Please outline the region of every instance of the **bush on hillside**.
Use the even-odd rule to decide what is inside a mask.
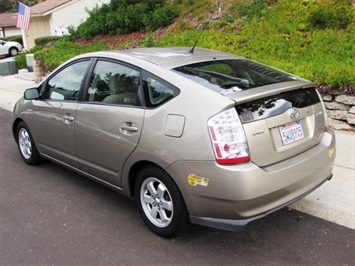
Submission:
[[[22,35],[14,35],[16,36],[2,37],[2,40],[7,41],[14,41],[20,43],[22,46],[23,44]]]
[[[63,38],[63,36],[47,36],[43,37],[40,37],[35,39],[35,45],[38,46],[45,46],[49,44],[59,40]]]
[[[89,16],[86,21],[79,25],[76,30],[70,28],[70,33],[75,37],[88,40],[99,34],[108,34],[112,35],[129,33],[137,31],[142,31],[147,29],[152,30],[172,24],[174,20],[179,14],[177,7],[171,4],[170,0],[168,4],[166,0],[147,0],[143,1],[135,0],[122,0],[120,1],[112,1],[108,4],[105,4],[100,7],[96,6],[93,10],[87,10]]]
[[[312,27],[318,29],[334,28],[337,29],[346,29],[351,23],[353,19],[353,15],[351,11],[351,6],[339,5],[340,4],[335,2],[331,5],[321,5],[310,14],[309,21]]]
[[[34,55],[35,59],[39,62],[46,72],[50,72],[63,63],[73,57],[80,54],[84,53],[97,51],[104,50],[105,48],[104,44],[100,42],[90,46],[86,46],[74,43],[70,41],[65,38],[55,42],[49,47],[34,51]]]
[[[23,52],[16,56],[15,59],[16,65],[18,69],[23,69],[27,68],[27,64],[26,57],[27,54],[32,54],[36,52],[37,51],[41,51],[39,50],[43,49],[43,46],[36,46],[29,50],[30,51]]]
[[[244,16],[250,19],[254,17],[261,17],[261,16],[264,11],[268,6],[268,4],[267,0],[255,0],[244,4],[236,5],[235,8],[238,9],[239,13],[240,16],[244,17]]]
[[[179,14],[176,7],[175,7],[171,5],[167,5],[153,11],[150,17],[145,19],[147,20],[146,26],[151,30],[155,30],[161,27],[164,27],[170,25]]]
[[[22,53],[18,55],[15,58],[15,60],[17,69],[23,69],[27,68],[26,54],[24,53]]]

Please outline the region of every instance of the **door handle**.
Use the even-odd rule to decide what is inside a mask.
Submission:
[[[74,117],[72,116],[68,113],[66,114],[62,117],[63,122],[66,124],[70,124],[74,121]]]
[[[138,129],[137,125],[131,122],[125,122],[121,124],[120,127],[121,132],[125,134],[130,134],[135,133],[139,130]]]

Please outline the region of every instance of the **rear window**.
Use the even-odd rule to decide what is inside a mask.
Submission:
[[[310,88],[308,89],[300,89],[271,96],[245,103],[237,106],[236,108],[242,122],[243,123],[251,122],[257,120],[264,119],[284,113],[287,110],[292,107],[298,108],[302,108],[310,106],[319,103],[320,99],[316,90],[316,88]]]
[[[299,78],[288,73],[245,59],[233,59],[229,60],[221,60],[202,62],[183,66],[173,69],[180,74],[207,87],[222,94],[229,92],[244,90],[266,85],[290,81],[299,80]]]

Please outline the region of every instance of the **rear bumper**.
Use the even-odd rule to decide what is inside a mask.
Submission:
[[[302,198],[316,189],[323,184],[323,183],[332,178],[332,173],[325,181],[321,183],[317,186],[311,189],[311,190],[287,203],[278,207],[274,209],[257,216],[252,217],[252,218],[240,220],[226,219],[222,219],[206,217],[201,217],[191,216],[190,214],[190,219],[191,223],[197,224],[214,228],[226,230],[231,231],[239,231],[243,230],[246,225],[251,222],[265,217],[283,208],[288,206]]]
[[[232,166],[221,166],[212,161],[176,162],[167,169],[171,176],[177,177],[176,181],[183,195],[190,214],[190,222],[212,227],[230,230],[239,230],[249,222],[263,217],[298,200],[314,190],[331,177],[333,163],[335,156],[335,137],[333,131],[328,131],[318,145],[298,155],[284,161],[266,167],[260,168],[251,162]]]

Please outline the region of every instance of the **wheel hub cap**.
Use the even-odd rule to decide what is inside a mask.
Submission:
[[[147,217],[154,225],[162,228],[167,226],[171,223],[173,216],[173,204],[172,199],[168,190],[166,186],[159,180],[155,178],[151,177],[145,180],[142,185],[140,191],[141,203],[144,211]]]
[[[30,159],[32,152],[32,145],[30,137],[27,131],[23,128],[21,128],[19,134],[19,145],[21,153],[25,159]]]

